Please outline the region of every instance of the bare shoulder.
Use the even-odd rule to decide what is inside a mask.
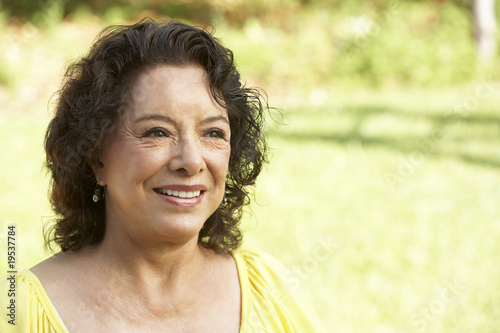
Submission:
[[[51,280],[55,278],[63,276],[73,270],[78,266],[78,262],[82,261],[81,255],[78,254],[60,252],[34,266],[30,270],[41,280]]]
[[[234,281],[236,276],[236,281],[238,281],[238,275],[237,266],[235,260],[231,254],[216,254],[207,249],[206,258],[209,266],[214,268],[226,279]]]
[[[75,291],[77,287],[85,287],[86,282],[85,276],[85,272],[88,271],[84,254],[80,253],[66,253],[60,252],[34,266],[30,270],[38,279],[41,283],[49,297],[52,300],[60,298],[69,291]]]
[[[67,263],[68,259],[68,255],[65,253],[59,252],[50,257],[34,266],[30,269],[35,275],[40,276],[46,276],[52,274],[54,271],[63,267],[64,263]]]
[[[206,268],[205,272],[207,273],[204,279],[206,285],[209,285],[211,289],[220,295],[228,296],[225,301],[232,303],[234,301],[239,309],[240,293],[240,286],[239,275],[236,263],[232,255],[228,254],[215,254],[209,250],[206,254]],[[234,306],[234,302],[232,306]]]

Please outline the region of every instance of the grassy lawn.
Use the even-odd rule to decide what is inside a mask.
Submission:
[[[469,86],[450,91],[414,91],[386,93],[361,93],[333,97],[322,106],[293,108],[285,110],[286,126],[275,125],[271,127],[271,144],[274,148],[272,161],[262,178],[257,191],[257,202],[254,206],[253,231],[248,233],[247,241],[274,253],[291,267],[294,275],[308,291],[318,312],[331,331],[350,332],[494,332],[500,325],[500,270],[495,263],[500,253],[500,209],[497,203],[500,193],[500,135],[500,116],[495,106],[500,102],[499,86],[479,80]],[[328,255],[318,252],[328,242]],[[481,96],[482,88],[489,88],[491,93]]]
[[[500,326],[500,218],[500,110],[500,85],[484,79],[453,89],[340,92],[327,91],[284,98],[270,96],[272,105],[283,109],[281,124],[269,121],[269,141],[272,148],[272,159],[258,183],[255,200],[242,225],[246,232],[245,245],[258,247],[268,251],[292,268],[288,279],[292,287],[305,291],[330,332],[495,332]],[[43,169],[43,134],[50,116],[45,111],[50,92],[55,90],[62,66],[58,64],[46,72],[33,73],[34,82],[19,83],[16,89],[2,88],[0,94],[3,107],[0,113],[0,167],[2,174],[0,181],[1,240],[6,240],[7,224],[17,224],[18,267],[30,267],[49,255],[43,251],[42,225],[51,217],[46,197],[48,182]],[[32,49],[48,58],[54,58],[48,50],[59,46],[51,45],[42,50]],[[0,260],[1,273],[6,271],[6,260]],[[93,37],[92,33],[86,37],[86,46]],[[78,54],[77,50],[68,52],[68,57]],[[2,247],[0,254],[4,259],[6,248]]]

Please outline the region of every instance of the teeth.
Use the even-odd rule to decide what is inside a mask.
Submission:
[[[159,188],[158,190],[157,188],[157,192],[166,195],[173,196],[183,198],[191,198],[198,197],[201,193],[201,191],[181,191],[166,189]]]

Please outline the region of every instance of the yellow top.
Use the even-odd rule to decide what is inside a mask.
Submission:
[[[280,262],[264,252],[254,249],[242,249],[233,253],[239,275],[242,297],[242,311],[240,333],[261,332],[275,333],[282,332],[290,333],[295,332],[305,332],[310,333],[325,332],[316,316],[309,306],[298,297],[285,282],[289,273]],[[36,333],[64,333],[68,332],[38,279],[30,270],[27,269],[17,274],[4,276],[0,282],[0,305],[2,309],[0,317],[0,332],[5,333]],[[15,289],[15,296],[9,295],[12,279],[13,275],[16,282]],[[13,299],[16,311],[8,309]],[[15,316],[8,317],[10,312],[15,312]]]

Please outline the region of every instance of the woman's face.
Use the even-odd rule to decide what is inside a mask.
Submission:
[[[218,105],[211,96],[207,75],[201,67],[192,66],[180,67],[165,65],[148,70],[140,75],[132,90],[130,106],[121,118],[118,130],[101,155],[102,167],[98,175],[101,185],[106,185],[106,234],[117,233],[145,242],[168,242],[181,243],[196,238],[204,223],[220,204],[224,195],[225,181],[230,155],[230,128],[227,110]]]

